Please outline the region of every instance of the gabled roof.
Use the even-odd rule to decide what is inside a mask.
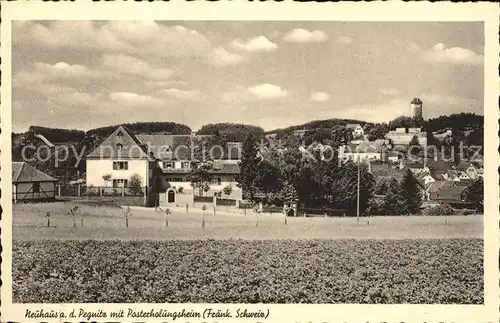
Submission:
[[[356,124],[348,123],[350,124],[346,124],[345,128],[348,129],[354,129],[359,126],[361,126],[361,124]]]
[[[115,158],[138,159],[146,159],[150,157],[147,154],[139,141],[127,132],[123,126],[120,126],[95,149],[91,153],[87,155],[87,158],[100,158],[104,159]],[[119,144],[122,145],[121,151],[118,147]]]
[[[50,176],[37,169],[30,165],[25,162],[12,162],[12,183],[27,182],[55,182],[59,180]]]
[[[43,141],[45,145],[49,146],[47,147],[53,148],[54,146],[55,145],[51,142],[44,136],[40,134],[36,134],[35,137]]]
[[[462,195],[467,187],[457,186],[445,186],[447,187],[442,187],[435,195],[435,199],[438,200],[458,201],[462,201]]]

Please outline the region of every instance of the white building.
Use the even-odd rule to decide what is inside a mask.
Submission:
[[[198,194],[193,189],[189,176],[190,175],[194,149],[206,142],[209,136],[179,135],[131,135],[124,128],[120,126],[92,152],[87,157],[87,186],[93,186],[103,188],[115,188],[128,187],[132,175],[138,175],[141,180],[141,186],[157,192],[163,193],[173,188],[178,191],[180,188],[183,192]],[[207,196],[212,196],[216,194],[222,197],[241,199],[241,189],[237,188],[235,176],[239,173],[238,157],[241,153],[238,151],[239,145],[232,144],[224,151],[223,147],[207,147],[206,154],[210,156],[213,160],[212,168],[208,171],[211,177],[210,190],[201,192]],[[232,187],[231,195],[223,194],[223,189],[228,186]]]
[[[396,128],[396,129],[388,132],[384,138],[389,139],[394,146],[403,146],[407,147],[410,143],[414,137],[416,137],[420,146],[425,147],[427,146],[427,133],[422,131],[420,128]]]
[[[364,136],[364,131],[363,127],[359,124],[346,124],[346,129],[351,130],[354,138],[359,138]]]

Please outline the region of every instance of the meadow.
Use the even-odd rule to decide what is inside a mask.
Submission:
[[[207,210],[204,216],[202,210],[190,208],[188,213],[182,208],[172,208],[167,220],[164,212],[143,208],[132,208],[127,229],[123,208],[107,206],[80,205],[75,221],[68,213],[73,203],[55,203],[14,205],[13,216],[13,239],[23,240],[54,239],[140,240],[144,239],[155,240],[238,239],[259,240],[292,239],[420,239],[449,238],[482,238],[483,226],[483,216],[474,215],[437,217],[421,216],[400,216],[360,218],[359,224],[355,218],[345,218],[317,217],[313,218],[295,217],[288,217],[285,225],[285,217],[280,214],[256,214],[250,211],[247,215],[218,212],[214,215],[213,210]],[[47,227],[46,212],[51,212],[50,227]],[[83,216],[83,228],[80,224]],[[201,226],[205,218],[204,228]]]
[[[173,302],[246,303],[344,303],[481,304],[483,300],[483,216],[451,216],[441,217],[407,216],[360,218],[359,224],[355,218],[299,217],[285,217],[279,214],[257,214],[250,211],[247,215],[208,211],[196,209],[172,208],[167,220],[164,212],[141,208],[131,208],[127,228],[123,208],[107,205],[80,205],[75,220],[68,212],[75,203],[56,203],[15,205],[13,212],[13,301],[18,302],[83,302]],[[47,211],[51,214],[49,224],[46,215]]]

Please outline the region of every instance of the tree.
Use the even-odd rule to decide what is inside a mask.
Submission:
[[[398,215],[404,212],[404,210],[401,204],[400,197],[400,190],[401,190],[399,182],[394,177],[389,182],[387,191],[384,197],[384,210],[387,215]]]
[[[479,178],[467,188],[465,192],[466,201],[472,203],[478,213],[482,213],[484,209],[484,183],[482,178]]]
[[[129,191],[134,195],[138,195],[142,194],[142,183],[141,178],[139,174],[135,173],[130,177],[128,185]]]
[[[422,204],[422,195],[420,185],[414,176],[411,170],[407,169],[402,180],[400,185],[399,196],[399,200],[401,207],[401,211],[406,214],[416,214],[420,213],[420,208]]]
[[[198,189],[199,196],[203,196],[203,192],[207,192],[210,188],[210,183],[212,179],[212,175],[208,172],[212,167],[212,163],[208,161],[202,162],[197,161],[193,161],[190,172],[188,175],[188,179],[191,183],[191,185],[194,189]],[[205,189],[208,187],[208,190]]]
[[[104,174],[102,177],[103,181],[104,180],[106,188],[109,181],[111,181],[112,177],[112,175],[108,173],[109,174]]]
[[[242,189],[244,193],[250,200],[250,201],[254,201],[254,194],[255,196],[257,177],[258,171],[257,167],[261,160],[257,155],[258,149],[253,134],[249,133],[246,137],[242,149],[242,156],[240,162],[239,161],[240,172],[237,177],[237,181],[239,185]]]
[[[280,171],[277,167],[266,160],[262,160],[257,166],[256,176],[257,174],[256,183],[257,187],[264,191],[265,193],[274,192],[278,191],[281,185],[281,180]]]
[[[409,153],[417,155],[420,154],[421,150],[421,146],[419,142],[417,135],[413,136],[411,140],[410,139],[409,148],[410,148]]]

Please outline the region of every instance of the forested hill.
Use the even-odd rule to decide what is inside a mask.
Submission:
[[[316,120],[308,122],[304,124],[291,126],[284,128],[275,129],[270,131],[266,131],[266,134],[273,133],[290,133],[296,130],[314,130],[319,129],[332,128],[337,125],[345,126],[347,124],[359,124],[363,125],[369,123],[369,122],[359,120],[351,119],[340,119],[334,118],[332,119],[320,120]]]
[[[172,122],[138,122],[136,123],[129,123],[117,125],[103,127],[92,129],[87,132],[89,134],[95,135],[99,137],[105,137],[112,133],[119,125],[124,126],[127,130],[134,134],[142,133],[146,134],[165,133],[179,135],[188,135],[192,133],[191,128],[183,124],[176,123]]]
[[[433,132],[448,128],[458,131],[481,128],[484,124],[484,116],[471,113],[460,113],[458,114],[444,115],[434,118],[421,121],[418,121],[406,116],[401,116],[389,121],[385,123],[376,123],[352,119],[336,119],[316,120],[304,124],[291,126],[290,127],[266,131],[266,134],[273,133],[290,133],[296,130],[309,130],[313,131],[319,129],[328,129],[338,125],[343,126],[350,123],[355,124],[366,125],[372,128],[379,126],[383,126],[388,129],[394,129],[398,127],[413,127],[418,126],[422,127],[429,132]]]
[[[248,133],[252,133],[256,138],[262,138],[264,134],[264,130],[260,127],[255,126],[251,125],[231,123],[219,123],[215,124],[210,124],[202,126],[197,133],[199,135],[216,135],[225,136],[228,141],[243,142],[245,137]]]
[[[50,141],[54,143],[69,142],[78,142],[82,141],[85,136],[85,132],[80,130],[72,129],[65,129],[53,128],[37,126],[31,126],[28,131],[37,134],[41,134]]]

